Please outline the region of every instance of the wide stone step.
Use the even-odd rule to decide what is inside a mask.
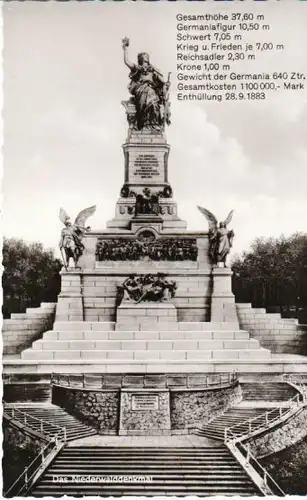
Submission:
[[[220,416],[219,419],[221,421],[225,420],[229,421],[234,420],[245,418],[249,418],[254,416],[255,415],[257,416],[262,414],[265,410],[262,408],[260,408],[255,411],[246,412],[230,413],[226,412],[225,414]]]
[[[249,340],[250,336],[249,332],[245,330],[199,330],[161,331],[130,331],[94,330],[87,331],[75,330],[52,330],[48,331],[43,334],[43,340],[55,340],[80,341],[84,340],[88,341],[105,340],[217,340]]]
[[[106,467],[102,469],[92,469],[88,468],[78,469],[74,468],[76,474],[80,475],[107,474],[115,475],[124,472],[129,475],[150,475],[156,478],[163,479],[169,479],[180,480],[181,478],[189,480],[201,480],[205,477],[211,480],[218,480],[223,479],[227,481],[238,480],[244,478],[244,475],[240,469],[233,471],[230,467],[227,471],[221,470],[222,471],[207,470],[199,468],[193,468],[192,470],[180,468],[176,468],[149,466],[147,464],[142,467],[132,468],[126,467],[121,470],[121,466],[110,468]],[[45,479],[48,480],[52,479],[54,475],[70,475],[70,468],[68,467],[67,469],[63,468],[56,469],[52,468],[52,474],[46,474]]]
[[[259,319],[251,318],[242,319],[240,323],[246,327],[251,328],[263,328],[265,325],[267,328],[274,329],[287,329],[292,330],[296,328],[296,325],[288,322],[284,322],[282,319],[278,320],[275,320],[268,318]]]
[[[26,308],[26,314],[30,314],[43,313],[41,314],[45,313],[49,314],[49,308],[45,309],[47,308],[42,309],[41,307],[32,307],[34,308],[28,307],[30,308]]]
[[[4,373],[8,374],[31,373],[38,373],[42,374],[61,373],[73,374],[76,373],[97,374],[101,373],[114,374],[126,373],[133,374],[140,373],[144,374],[179,373],[214,373],[228,372],[236,370],[240,373],[293,373],[294,371],[302,373],[307,373],[307,366],[304,360],[297,359],[293,360],[283,359],[254,359],[248,357],[240,359],[226,359],[222,360],[218,359],[194,360],[126,360],[128,361],[108,359],[99,360],[99,358],[85,359],[52,359],[47,360],[27,359],[4,360]]]
[[[49,311],[45,310],[40,310],[40,312],[31,313],[12,313],[11,316],[11,320],[15,320],[13,321],[20,320],[28,320],[32,322],[35,321],[39,322],[40,321],[47,320],[51,316],[50,315]],[[6,321],[9,322],[10,318]]]
[[[236,426],[236,429],[240,429],[244,430],[248,428],[248,424],[241,424],[239,420],[237,422],[233,421],[227,421],[219,422],[212,424],[209,423],[206,427],[207,430],[212,430],[221,431],[228,427]],[[259,422],[261,421],[260,419]]]
[[[184,350],[184,346],[178,347],[171,347],[160,350],[158,346],[153,347],[148,347],[148,350],[118,350],[115,348],[112,350],[68,350],[48,350],[28,349],[22,352],[21,356],[22,360],[35,360],[39,361],[46,360],[63,360],[67,361],[76,360],[94,360],[99,361],[111,360],[119,362],[123,360],[135,361],[139,362],[156,361],[160,360],[165,362],[173,360],[201,361],[210,360],[231,360],[248,359],[269,360],[271,355],[270,351],[262,348],[254,349],[239,349],[205,350],[197,349],[193,350],[191,345],[189,350]]]
[[[31,493],[32,496],[62,496],[65,494],[69,496],[101,496],[105,497],[112,496],[121,496],[129,494],[131,496],[139,495],[146,496],[151,496],[155,493],[158,496],[188,496],[195,495],[199,496],[200,494],[204,496],[221,494],[224,495],[242,495],[246,494],[245,496],[255,495],[255,488],[252,484],[245,481],[243,485],[235,485],[230,482],[224,484],[217,483],[209,484],[204,478],[199,485],[195,484],[189,485],[184,484],[180,481],[178,482],[182,484],[156,484],[149,482],[147,486],[133,483],[125,483],[126,486],[107,483],[108,487],[106,488],[105,483],[99,486],[85,483],[73,483],[73,485],[62,484],[58,487],[52,482],[37,486]]]
[[[226,421],[220,421],[219,419],[219,421],[213,424],[208,423],[207,428],[208,428],[220,430],[223,429],[228,426],[232,426],[235,425],[238,429],[241,428],[247,428],[248,426],[248,424],[244,424],[239,421],[238,422]],[[259,418],[259,423],[261,420],[259,416]]]
[[[154,350],[170,350],[174,351],[179,350],[217,350],[256,349],[260,348],[258,340],[253,339],[244,341],[240,340],[190,340],[185,339],[177,340],[158,340],[154,341],[150,340],[90,340],[72,340],[68,341],[62,340],[50,341],[43,339],[35,341],[32,345],[32,349],[39,350],[78,350],[85,351],[97,349],[98,350],[135,350],[139,351]]]
[[[191,485],[194,486],[197,481],[205,482],[207,486],[210,485],[215,486],[216,484],[228,486],[232,485],[239,486],[244,486],[247,482],[247,481],[244,475],[240,477],[233,476],[233,477],[216,476],[198,475],[173,475],[151,474],[152,478],[151,485],[156,485],[163,484],[173,486],[181,486],[185,485],[187,486]],[[46,483],[52,481],[52,477],[50,476],[46,479]],[[74,471],[72,475],[76,475],[76,471]],[[106,484],[112,484],[111,480],[110,482]]]
[[[63,322],[55,321],[53,327],[54,330],[67,331],[97,331],[114,330],[115,326],[115,322],[107,322],[73,321],[67,321]]]
[[[115,458],[117,459],[121,458],[126,459],[124,458],[135,456],[136,458],[145,457],[152,459],[153,457],[151,448],[140,448],[134,447],[129,450],[115,448],[109,449],[104,447],[102,448],[88,447],[83,450],[81,459],[89,457]],[[212,457],[230,456],[228,450],[225,446],[219,447],[214,446],[209,448],[203,448],[189,449],[179,448],[180,454],[180,458],[184,457],[188,457],[192,459],[206,457]],[[166,449],[168,448],[159,448],[157,451],[158,455],[163,458],[167,456],[170,457],[178,457],[178,448],[175,453],[174,448]],[[72,446],[63,451],[62,457],[69,457],[80,458],[79,448]]]
[[[133,456],[140,457],[145,457],[153,458],[153,453],[152,448],[140,448],[134,447],[129,449],[121,448],[93,447],[89,446],[89,447],[84,446],[82,450],[82,457],[93,457],[97,456],[106,458],[107,457],[111,458],[115,457],[116,459],[120,457],[124,458]],[[219,447],[213,447],[195,448],[195,449],[179,447],[180,457],[190,457],[194,460],[197,457],[220,456],[224,455],[229,457],[229,451],[225,446]],[[178,457],[178,449],[170,448],[161,448],[155,449],[160,457],[164,457],[165,456]],[[71,446],[63,451],[62,456],[66,456],[80,458],[79,447]]]
[[[55,308],[57,304],[52,302],[43,302],[40,304],[40,308],[42,309],[55,310]]]
[[[96,331],[115,330],[116,322],[105,322],[83,321],[55,321],[53,329],[57,331]],[[238,330],[238,325],[234,322],[178,322],[178,330],[191,330],[189,331],[197,330],[203,331],[210,330],[208,331],[231,330]]]
[[[202,460],[194,459],[191,457],[189,461],[184,458],[176,459],[176,457],[159,457],[155,458],[142,457],[142,460],[146,460],[146,465],[154,467],[165,467],[163,468],[172,467],[186,467],[190,465],[193,467],[199,466],[200,467],[209,460],[217,467],[221,465],[229,467],[231,469],[237,462],[233,459],[217,458],[209,457]],[[139,467],[140,457],[131,457],[131,459],[127,458],[124,460],[116,459],[112,460],[101,457],[93,460],[89,458],[91,461],[91,467],[102,470],[106,467],[116,467],[119,465],[127,467],[134,466],[134,469]],[[56,468],[71,467],[71,460],[63,460],[58,459]],[[84,459],[79,461],[79,462],[74,458],[73,464],[76,469],[79,467],[85,468]],[[88,468],[90,469],[90,464],[88,464]],[[52,466],[52,473],[54,469]]]
[[[206,471],[204,470],[197,471],[197,467],[195,470],[173,469],[167,467],[161,471],[153,469],[155,468],[150,469],[150,474],[154,479],[153,483],[159,480],[165,480],[168,482],[173,479],[175,485],[178,480],[178,484],[180,484],[180,479],[183,481],[187,480],[188,481],[207,478],[209,482],[215,480],[223,483],[226,482],[232,482],[239,483],[243,481],[246,481],[244,473],[239,469],[232,473],[230,468],[226,471],[222,470],[218,471],[218,463],[217,466],[217,470]],[[120,475],[132,475],[145,475],[149,475],[146,469],[136,467],[134,471],[128,468],[122,469],[117,469],[117,467],[113,467],[113,469],[106,469],[102,468],[98,470],[96,469],[89,473],[89,469],[83,469],[75,468],[74,462],[70,467],[70,471],[73,471],[72,475],[82,475],[81,470],[84,470],[86,475],[88,474],[93,475],[104,475],[111,474],[110,470],[115,471]],[[43,481],[47,481],[55,475],[67,474],[67,469],[51,467],[45,475]]]
[[[186,488],[181,491],[176,491],[172,496],[172,492],[168,492],[164,490],[157,490],[153,491],[149,489],[146,489],[146,496],[149,497],[171,496],[182,497],[186,497],[188,494]],[[127,494],[127,491],[123,489],[115,490],[110,490],[106,487],[103,488],[103,495],[101,490],[94,494],[98,495],[101,497],[114,497],[119,498]],[[254,490],[249,490],[245,487],[243,492],[239,490],[235,492],[231,491],[232,492],[223,492],[223,496],[230,497],[236,494],[242,497],[246,497],[254,495]],[[195,487],[190,495],[201,497],[208,497],[215,496],[219,493],[211,490],[201,491]],[[46,490],[42,489],[39,493],[33,493],[33,496],[39,498],[50,495]],[[136,497],[140,496],[144,496],[144,491],[139,491],[129,490],[129,495]],[[84,496],[84,494],[73,491],[69,492],[70,496],[76,497],[76,498]],[[62,496],[58,489],[58,493],[54,493],[54,496]]]
[[[261,319],[276,321],[274,320],[280,321],[284,321],[280,314],[271,313],[273,314],[259,312],[245,313],[240,312],[242,313],[239,313],[239,318],[243,320],[248,319],[263,320]]]
[[[179,322],[178,325],[178,330],[189,331],[198,330],[205,331],[216,330],[218,331],[223,330],[227,330],[229,331],[234,330],[234,331],[238,330],[238,324],[235,322]]]
[[[194,433],[202,437],[204,437],[212,439],[218,441],[224,441],[224,433],[215,433],[208,431],[206,431],[198,430]]]

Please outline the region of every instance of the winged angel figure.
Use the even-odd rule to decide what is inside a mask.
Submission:
[[[210,242],[209,252],[212,260],[214,264],[218,266],[222,263],[226,268],[226,258],[229,253],[232,246],[234,235],[233,230],[228,230],[227,225],[231,222],[234,210],[230,211],[226,219],[218,224],[216,217],[208,210],[202,207],[198,206],[198,208],[200,211],[206,218],[209,224],[209,244]]]
[[[78,269],[78,260],[84,251],[84,247],[82,240],[85,233],[90,230],[90,227],[84,227],[87,220],[96,210],[96,206],[91,206],[81,211],[76,218],[74,224],[71,223],[70,218],[67,213],[62,207],[60,210],[59,217],[61,221],[65,226],[61,232],[61,237],[59,245],[65,269],[68,270],[70,259],[72,258],[74,262],[74,267]]]

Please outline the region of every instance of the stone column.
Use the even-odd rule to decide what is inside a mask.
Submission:
[[[235,298],[232,292],[231,280],[232,272],[230,269],[217,267],[212,270],[213,286],[211,308],[211,322],[228,322],[237,323],[239,329],[237,313],[235,303]]]

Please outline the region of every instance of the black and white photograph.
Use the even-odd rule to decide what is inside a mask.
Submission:
[[[298,0],[234,1],[32,1],[3,1],[2,6],[3,131],[2,226],[2,316],[3,438],[2,481],[4,498],[25,497],[241,497],[307,495],[307,56],[307,2]]]

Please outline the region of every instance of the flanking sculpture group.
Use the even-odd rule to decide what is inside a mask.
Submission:
[[[98,261],[109,260],[140,260],[146,257],[156,261],[163,260],[175,261],[176,260],[189,260],[196,261],[198,253],[196,238],[183,238],[177,239],[171,238],[151,239],[143,241],[139,240],[131,240],[123,238],[115,238],[107,240],[100,238],[97,243],[96,252],[96,256]],[[84,250],[83,237],[90,229],[90,227],[85,227],[86,220],[95,212],[97,206],[91,206],[81,211],[76,218],[74,224],[71,223],[70,219],[65,210],[61,208],[59,217],[61,221],[65,226],[62,230],[59,244],[64,265],[67,271],[71,259],[73,259],[75,268],[78,268],[78,262]],[[224,221],[218,224],[216,217],[208,210],[202,207],[198,206],[198,208],[207,219],[209,224],[209,255],[213,265],[218,267],[222,266],[226,267],[226,260],[233,243],[234,234],[233,230],[228,230],[227,225],[231,222],[234,210],[232,210]]]
[[[226,261],[227,257],[230,252],[233,242],[234,234],[233,230],[228,230],[227,225],[231,222],[234,210],[230,211],[226,219],[218,224],[216,217],[208,210],[202,207],[198,206],[198,208],[200,211],[206,218],[209,224],[209,253],[211,260],[214,265],[218,267],[222,266],[226,267]]]
[[[71,223],[70,218],[67,213],[62,207],[60,210],[59,217],[65,228],[62,229],[59,245],[65,270],[66,269],[67,271],[72,258],[75,266],[73,267],[78,268],[78,261],[84,251],[83,236],[90,231],[90,226],[85,227],[85,224],[88,218],[96,212],[96,204],[81,211],[76,218],[74,224]]]

